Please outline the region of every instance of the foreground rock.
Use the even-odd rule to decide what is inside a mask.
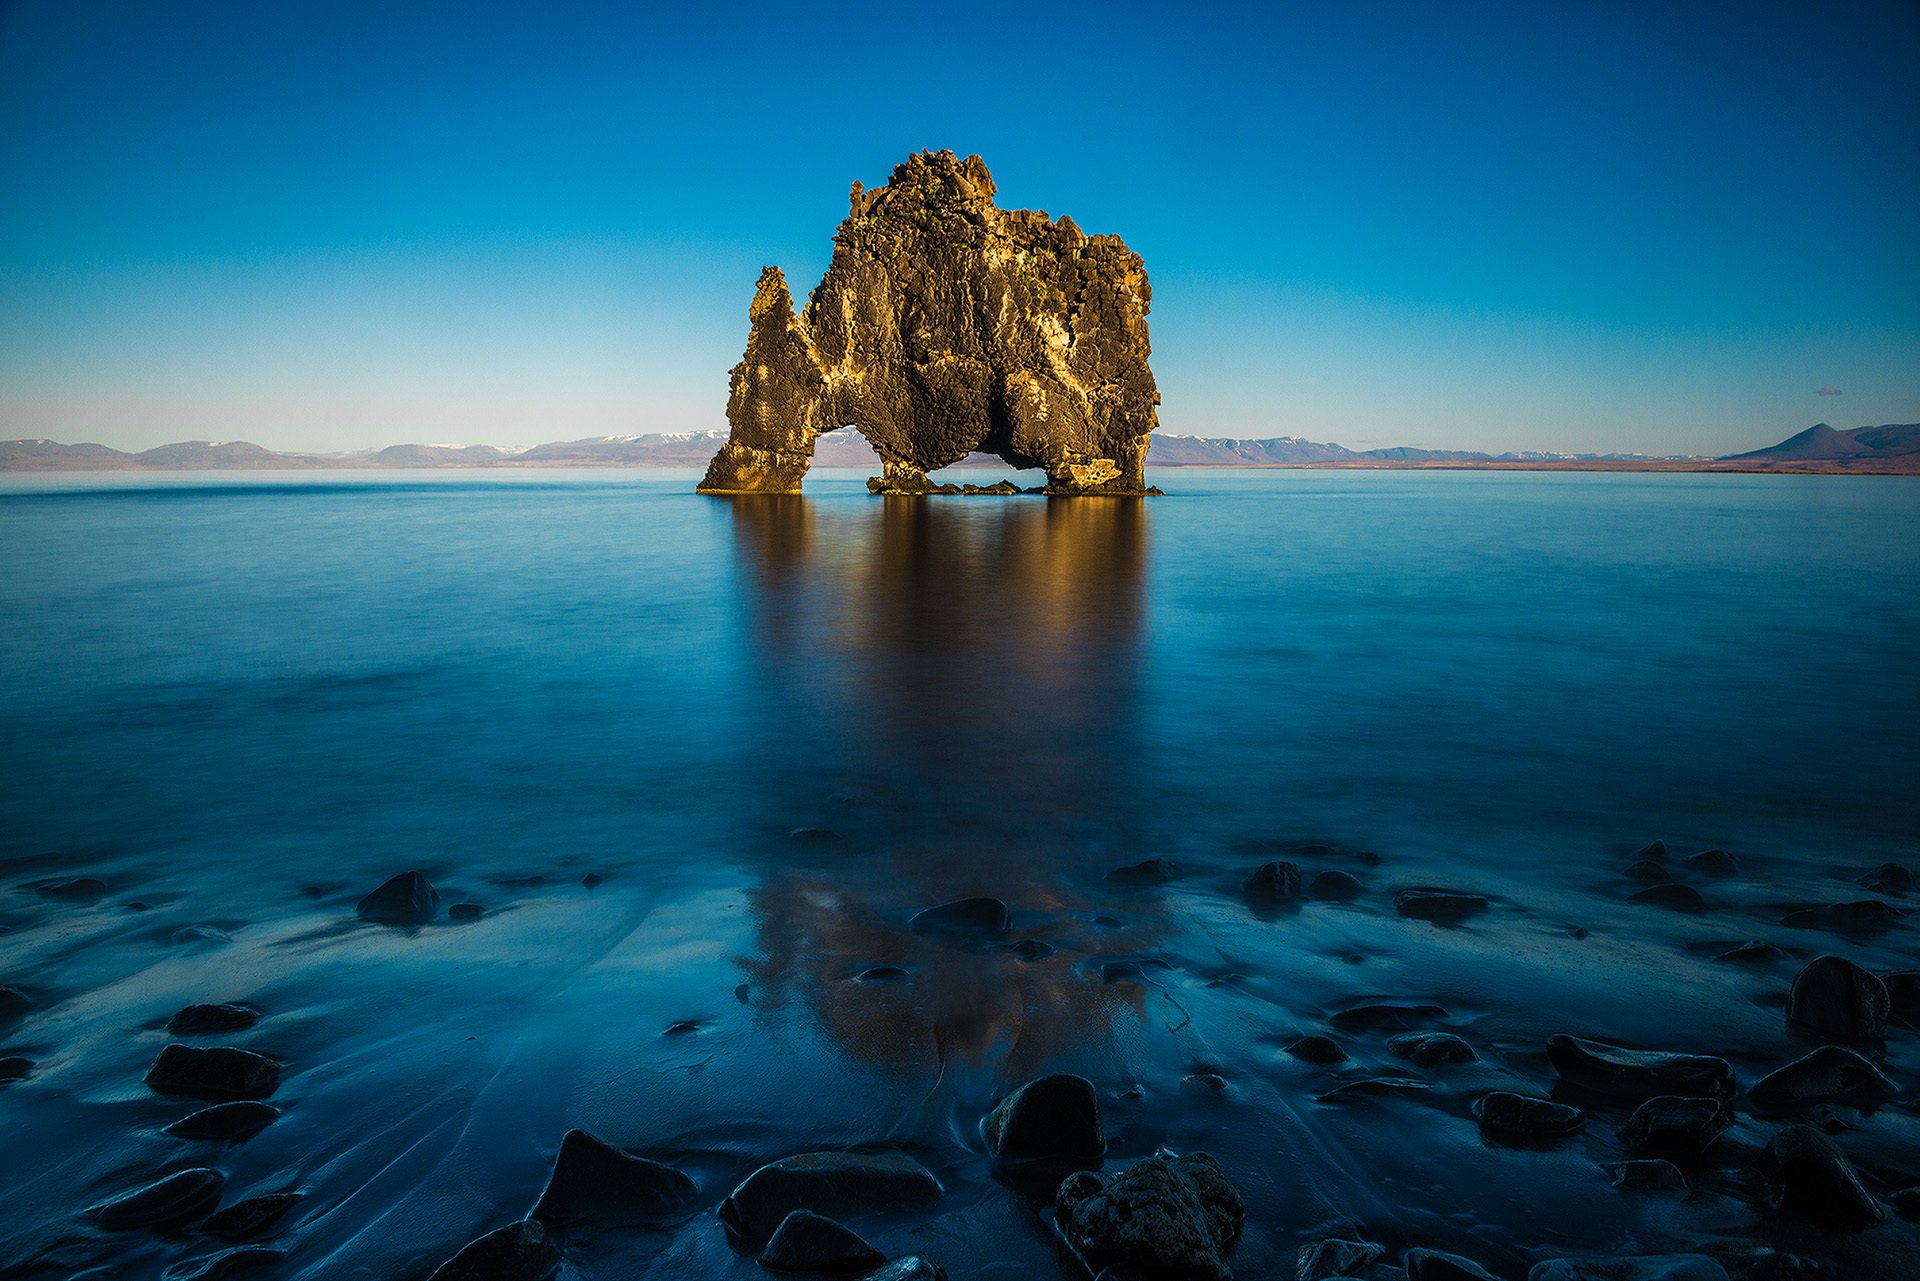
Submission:
[[[239,1101],[220,1104],[197,1111],[165,1128],[164,1133],[175,1137],[200,1140],[237,1141],[257,1133],[281,1117],[279,1109],[258,1101]]]
[[[558,1270],[563,1257],[540,1222],[528,1219],[491,1232],[471,1242],[433,1273],[429,1281],[545,1281]]]
[[[559,1225],[585,1220],[611,1225],[663,1222],[685,1212],[698,1191],[692,1179],[677,1169],[612,1147],[584,1130],[573,1129],[564,1136],[549,1180],[529,1217],[546,1224]]]
[[[1115,236],[1087,236],[1069,219],[995,207],[995,183],[980,158],[923,151],[896,167],[887,186],[870,192],[855,183],[828,272],[797,316],[785,278],[777,268],[764,269],[753,299],[745,357],[732,373],[729,441],[714,457],[699,487],[703,493],[798,492],[821,431],[854,424],[883,460],[883,475],[869,483],[873,492],[926,493],[936,489],[926,474],[978,451],[995,454],[1018,468],[1045,468],[1048,494],[1139,494],[1145,492],[1144,465],[1159,397],[1148,363],[1149,288],[1143,262]]]
[[[1215,1159],[1200,1152],[1179,1157],[1159,1154],[1113,1174],[1077,1173],[1062,1183],[1056,1198],[1057,1223],[1066,1242],[1093,1275],[1110,1268],[1120,1278],[1163,1278],[1167,1281],[1230,1281],[1232,1274],[1224,1258],[1242,1233],[1244,1206]]]
[[[792,1211],[802,1208],[831,1217],[935,1200],[943,1191],[935,1176],[909,1157],[893,1153],[869,1154],[840,1152],[815,1152],[788,1157],[761,1167],[735,1188],[718,1209],[720,1219],[735,1236],[751,1244],[763,1243]]]
[[[834,1220],[804,1209],[798,1209],[787,1215],[772,1235],[760,1257],[759,1263],[771,1270],[849,1275],[869,1273],[885,1261],[885,1256],[850,1229]]]
[[[1476,1053],[1466,1041],[1454,1034],[1442,1032],[1411,1032],[1394,1036],[1385,1043],[1389,1052],[1419,1067],[1430,1067],[1468,1062],[1477,1058]]]
[[[1481,1096],[1473,1105],[1473,1113],[1483,1132],[1498,1143],[1521,1147],[1540,1147],[1553,1145],[1579,1130],[1584,1123],[1584,1116],[1578,1109],[1548,1100],[1501,1091],[1493,1091]]]
[[[110,1232],[174,1227],[203,1218],[214,1210],[223,1192],[226,1180],[219,1172],[204,1167],[180,1171],[93,1208],[92,1215],[102,1228]]]
[[[1635,1156],[1697,1157],[1733,1124],[1733,1110],[1723,1100],[1697,1097],[1661,1096],[1642,1103],[1617,1133],[1625,1148]]]
[[[410,871],[394,877],[360,900],[356,908],[357,915],[368,921],[393,925],[419,925],[431,922],[436,914],[440,896],[434,886],[419,871]]]
[[[977,897],[958,900],[923,910],[915,915],[909,924],[913,933],[925,935],[960,937],[973,935],[994,936],[1006,934],[1011,927],[1011,914],[1006,904],[996,898]]]
[[[1039,1078],[1009,1095],[988,1115],[983,1129],[990,1153],[1005,1160],[1048,1159],[1097,1159],[1105,1150],[1097,1093],[1090,1082],[1078,1076],[1060,1074]]]
[[[1884,1038],[1890,1007],[1889,993],[1879,978],[1844,958],[1829,955],[1816,958],[1805,966],[1791,983],[1786,1010],[1788,1021],[1808,1032],[1843,1043],[1872,1044]]]
[[[1795,1125],[1777,1132],[1769,1142],[1753,1167],[1762,1180],[1768,1205],[1778,1213],[1802,1219],[1832,1230],[1856,1230],[1879,1222],[1884,1214],[1862,1183],[1848,1158],[1829,1138],[1809,1126]]]
[[[1555,1035],[1546,1044],[1549,1059],[1562,1081],[1612,1098],[1636,1102],[1665,1095],[1717,1098],[1731,1098],[1737,1081],[1729,1063],[1716,1057],[1634,1050],[1566,1035]]]
[[[144,1081],[156,1092],[168,1095],[216,1100],[258,1100],[270,1096],[277,1087],[281,1067],[275,1061],[257,1053],[230,1047],[191,1047],[178,1043],[165,1046],[147,1073]]]
[[[1881,1104],[1898,1092],[1895,1086],[1875,1065],[1853,1050],[1827,1044],[1769,1074],[1753,1086],[1748,1094],[1755,1104],[1772,1111],[1791,1111],[1821,1103],[1838,1103],[1865,1109]]]

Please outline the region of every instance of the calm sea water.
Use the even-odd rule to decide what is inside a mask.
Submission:
[[[1040,1230],[978,1227],[1000,1211],[971,1127],[999,1091],[1042,1070],[1083,1070],[1106,1090],[1144,1082],[1145,1101],[1111,1105],[1117,1152],[1200,1145],[1223,1155],[1259,1213],[1241,1258],[1286,1260],[1298,1233],[1335,1218],[1520,1264],[1555,1244],[1613,1248],[1644,1221],[1559,1212],[1597,1187],[1585,1164],[1505,1182],[1454,1110],[1428,1145],[1405,1142],[1405,1123],[1323,1110],[1277,1046],[1347,1000],[1421,987],[1485,1042],[1486,1071],[1528,1072],[1546,1030],[1580,1030],[1659,1045],[1689,1027],[1756,1071],[1778,1055],[1773,987],[1705,960],[1717,942],[1775,936],[1778,904],[1859,896],[1849,879],[1920,844],[1920,481],[1898,478],[1387,472],[1167,472],[1164,500],[870,499],[853,475],[817,476],[806,498],[718,500],[691,494],[691,472],[10,479],[0,494],[0,975],[30,992],[39,1013],[0,1042],[37,1068],[0,1092],[0,1129],[22,1138],[0,1220],[20,1259],[155,1269],[190,1248],[90,1234],[72,1215],[157,1170],[217,1159],[239,1193],[297,1187],[310,1195],[290,1248],[300,1276],[411,1275],[531,1203],[562,1130],[577,1123],[686,1165],[716,1197],[757,1162],[807,1147],[893,1140],[937,1166],[958,1209],[935,1226],[900,1224],[898,1243],[941,1246],[957,1276],[1049,1249]],[[246,998],[271,1016],[240,1040],[288,1060],[284,1120],[239,1149],[194,1154],[156,1132],[181,1112],[139,1085],[168,1014],[189,1001]],[[1442,932],[1363,905],[1274,925],[1248,921],[1234,887],[1261,857],[1317,844],[1304,858],[1359,870],[1373,888],[1439,882],[1492,894],[1500,910],[1468,930]],[[1650,838],[1736,850],[1748,868],[1683,927],[1623,904],[1618,869]],[[1006,898],[1020,931],[1061,947],[1047,964],[926,951],[903,927],[912,910],[967,893]],[[355,924],[354,899],[411,867],[488,916],[411,933]],[[704,1219],[624,1251],[666,1275],[752,1275]],[[1188,872],[1166,894],[1113,898],[1103,872],[1156,855]],[[1147,956],[1166,976],[1120,995],[1093,972],[1108,955]],[[96,902],[43,899],[36,882],[85,874],[108,884]],[[916,978],[897,992],[852,980],[871,963],[905,963]],[[1883,969],[1912,958],[1905,935],[1858,949]],[[1218,1070],[1233,1091],[1194,1099],[1183,1078]]]

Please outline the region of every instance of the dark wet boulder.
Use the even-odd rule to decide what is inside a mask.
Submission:
[[[430,922],[435,918],[439,901],[439,893],[421,872],[409,871],[392,878],[360,900],[355,908],[358,916],[368,921],[393,925],[418,925]]]
[[[1178,879],[1181,873],[1175,864],[1164,858],[1152,858],[1139,863],[1114,869],[1108,873],[1106,879],[1111,884],[1124,887],[1147,887],[1163,885]]]
[[[1687,867],[1699,874],[1718,877],[1736,875],[1741,869],[1741,863],[1737,856],[1723,849],[1714,848],[1702,851],[1689,857],[1686,861]]]
[[[1631,863],[1625,870],[1626,876],[1634,880],[1650,883],[1658,883],[1667,881],[1670,875],[1668,868],[1662,863],[1643,859]]]
[[[1878,977],[1844,958],[1829,955],[1816,958],[1807,964],[1794,979],[1789,991],[1786,1012],[1789,1022],[1810,1033],[1841,1043],[1872,1044],[1884,1038],[1891,1003],[1887,989]]]
[[[1770,1111],[1792,1111],[1822,1103],[1838,1103],[1860,1108],[1873,1108],[1895,1095],[1897,1088],[1873,1063],[1851,1049],[1835,1045],[1824,1045],[1767,1075],[1752,1086],[1748,1094],[1756,1105]]]
[[[1678,1167],[1666,1159],[1650,1158],[1607,1163],[1602,1166],[1613,1187],[1629,1191],[1674,1191],[1685,1193],[1690,1190],[1684,1175]]]
[[[238,1003],[192,1004],[177,1012],[167,1024],[167,1032],[184,1035],[245,1030],[255,1025],[260,1017],[260,1011],[250,1006]]]
[[[764,1242],[792,1210],[807,1209],[823,1215],[839,1216],[930,1201],[940,1196],[943,1188],[928,1170],[902,1153],[815,1152],[788,1157],[759,1168],[738,1186],[722,1203],[717,1213],[731,1233],[750,1244]]]
[[[1864,1187],[1850,1160],[1827,1136],[1809,1126],[1795,1124],[1774,1134],[1753,1166],[1760,1179],[1767,1204],[1777,1214],[1802,1219],[1829,1230],[1857,1230],[1881,1221],[1884,1213]]]
[[[1230,1281],[1232,1273],[1224,1259],[1240,1236],[1245,1208],[1216,1160],[1201,1152],[1177,1157],[1161,1153],[1113,1173],[1080,1172],[1069,1177],[1060,1185],[1055,1204],[1058,1227],[1066,1242],[1091,1274],[1109,1268],[1121,1277],[1147,1277],[1171,1281]]]
[[[1451,1033],[1432,1031],[1420,1031],[1397,1035],[1387,1040],[1386,1047],[1390,1053],[1419,1067],[1431,1067],[1472,1061],[1478,1056],[1465,1040]]]
[[[233,1142],[252,1136],[278,1119],[281,1114],[279,1109],[259,1101],[237,1101],[218,1104],[195,1112],[165,1128],[164,1133],[179,1138]]]
[[[1584,1123],[1584,1115],[1579,1109],[1544,1099],[1502,1091],[1490,1091],[1475,1101],[1472,1111],[1483,1133],[1494,1141],[1511,1146],[1549,1146],[1578,1131]]]
[[[559,1269],[563,1257],[543,1225],[531,1218],[490,1232],[469,1243],[432,1274],[430,1281],[545,1281]]]
[[[1328,1238],[1301,1246],[1296,1253],[1295,1281],[1329,1281],[1333,1278],[1362,1276],[1372,1266],[1384,1257],[1385,1249],[1376,1243],[1340,1238]]]
[[[1860,884],[1879,893],[1900,895],[1908,893],[1913,887],[1912,871],[1902,865],[1888,862],[1859,879]]]
[[[226,1278],[250,1275],[275,1267],[284,1261],[286,1252],[268,1247],[249,1245],[219,1251],[213,1254],[172,1264],[161,1273],[162,1281],[222,1281]]]
[[[0,985],[0,1026],[5,1026],[24,1018],[33,1007],[33,1001],[17,988],[11,985]]]
[[[1008,1160],[1051,1158],[1096,1159],[1106,1151],[1097,1095],[1092,1083],[1077,1075],[1057,1074],[1040,1078],[1008,1094],[988,1115],[983,1126],[988,1149],[994,1156]]]
[[[1351,1032],[1385,1028],[1400,1030],[1418,1030],[1437,1020],[1446,1018],[1448,1013],[1443,1007],[1428,1003],[1410,1003],[1370,1001],[1338,1011],[1329,1016],[1329,1022],[1336,1030]]]
[[[108,887],[98,878],[88,877],[74,877],[41,882],[34,887],[37,894],[46,898],[73,901],[89,901],[105,896]]]
[[[1903,918],[1904,913],[1879,900],[1860,900],[1851,902],[1805,907],[1792,912],[1782,919],[1781,924],[1790,928],[1823,930],[1849,936],[1862,936],[1875,934],[1891,927]]]
[[[1636,1156],[1697,1157],[1733,1124],[1733,1109],[1720,1099],[1684,1096],[1660,1096],[1641,1103],[1616,1133],[1626,1150]]]
[[[1694,914],[1706,912],[1708,906],[1697,890],[1687,885],[1669,882],[1655,885],[1630,895],[1628,901],[1636,905],[1654,907],[1671,911]]]
[[[176,1043],[165,1046],[145,1076],[146,1084],[158,1094],[223,1101],[265,1099],[277,1088],[281,1066],[272,1059],[251,1051],[228,1047],[192,1047]]]
[[[1011,927],[1011,914],[1006,904],[999,899],[988,897],[973,897],[950,902],[922,910],[911,919],[910,928],[915,934],[956,936],[1005,934]]]
[[[1457,891],[1425,887],[1414,887],[1398,891],[1394,896],[1395,909],[1400,915],[1440,925],[1457,925],[1486,909],[1490,902],[1485,896]]]
[[[1777,963],[1790,959],[1791,954],[1778,946],[1758,941],[1749,941],[1717,955],[1714,959],[1719,962],[1755,966]]]
[[[199,1228],[203,1234],[231,1243],[254,1241],[265,1235],[303,1199],[297,1192],[261,1195],[234,1203],[209,1217]]]
[[[1355,900],[1363,894],[1364,888],[1358,880],[1346,872],[1337,870],[1326,870],[1317,874],[1309,884],[1309,893],[1315,899],[1327,901],[1344,902]]]
[[[1548,1039],[1547,1056],[1563,1082],[1616,1099],[1637,1102],[1664,1095],[1731,1098],[1737,1082],[1732,1068],[1725,1060],[1715,1057],[1629,1049],[1562,1034]]]
[[[1305,1062],[1328,1065],[1344,1062],[1349,1057],[1344,1049],[1328,1037],[1315,1035],[1298,1038],[1285,1047],[1286,1053]]]
[[[1402,1265],[1410,1281],[1499,1281],[1476,1262],[1458,1255],[1425,1248],[1414,1248],[1406,1251],[1402,1258]]]
[[[179,1226],[203,1218],[216,1208],[225,1186],[225,1176],[209,1168],[191,1168],[171,1174],[155,1182],[112,1199],[94,1208],[90,1213],[102,1228],[108,1231],[125,1231]]]
[[[1700,1253],[1609,1258],[1567,1258],[1548,1260],[1535,1265],[1528,1273],[1528,1281],[1730,1281],[1722,1264]]]
[[[759,1259],[762,1266],[777,1271],[862,1275],[869,1273],[885,1261],[885,1256],[852,1230],[834,1220],[805,1209],[796,1209],[785,1217],[773,1233]]]
[[[1281,905],[1295,901],[1302,895],[1302,880],[1300,870],[1294,863],[1283,861],[1271,861],[1261,865],[1243,883],[1243,893],[1248,903],[1257,910],[1271,910]]]
[[[620,1150],[583,1130],[573,1129],[563,1137],[549,1181],[528,1217],[553,1226],[588,1220],[604,1225],[651,1224],[673,1219],[685,1212],[698,1192],[692,1178],[673,1167]]]
[[[34,1061],[21,1056],[0,1057],[0,1084],[10,1084],[25,1080],[30,1076],[35,1065]]]

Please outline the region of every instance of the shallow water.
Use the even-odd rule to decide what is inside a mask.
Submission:
[[[936,1170],[948,1191],[931,1213],[856,1225],[887,1252],[926,1251],[958,1278],[1059,1274],[1045,1221],[986,1163],[978,1119],[1007,1088],[1049,1070],[1084,1073],[1100,1087],[1114,1166],[1161,1146],[1214,1152],[1250,1206],[1239,1276],[1291,1275],[1293,1250],[1331,1225],[1388,1244],[1451,1248],[1516,1279],[1535,1258],[1764,1238],[1873,1272],[1914,1244],[1899,1221],[1846,1240],[1781,1238],[1757,1223],[1741,1169],[1773,1126],[1743,1116],[1683,1200],[1610,1189],[1614,1117],[1551,1153],[1489,1147],[1467,1111],[1482,1089],[1547,1090],[1543,1042],[1554,1031],[1729,1057],[1745,1084],[1799,1053],[1778,1008],[1799,959],[1751,969],[1711,959],[1748,938],[1891,970],[1917,963],[1912,922],[1853,939],[1778,923],[1795,906],[1873,897],[1852,880],[1879,863],[1920,858],[1920,483],[1898,478],[1383,472],[1166,472],[1160,500],[870,499],[853,475],[817,476],[804,499],[694,496],[692,474],[653,472],[34,478],[0,492],[0,976],[36,1002],[0,1045],[36,1066],[0,1091],[0,1276],[147,1275],[212,1248],[203,1239],[99,1234],[79,1212],[171,1169],[210,1163],[229,1175],[227,1198],[297,1189],[282,1276],[421,1277],[473,1236],[525,1213],[570,1125],[680,1165],[701,1184],[701,1208],[678,1230],[574,1236],[567,1250],[585,1276],[762,1276],[707,1211],[756,1164],[807,1148],[900,1146]],[[222,1039],[284,1059],[280,1122],[232,1149],[160,1134],[190,1108],[141,1084],[175,1009],[217,999],[258,1004],[262,1023]],[[1369,997],[1435,1002],[1481,1059],[1422,1071],[1385,1053],[1385,1031],[1335,1033],[1355,1061],[1314,1068],[1281,1047]],[[1626,863],[1651,838],[1739,855],[1736,877],[1689,876],[1711,907],[1698,917],[1627,904]],[[940,945],[907,931],[914,910],[973,893],[999,896],[1052,957]],[[1367,893],[1262,920],[1241,898],[1246,873],[1272,857],[1355,873]],[[1850,1122],[1842,1143],[1882,1194],[1920,1180],[1920,1121],[1900,1102]],[[412,867],[484,917],[405,931],[356,921],[357,898]],[[1435,883],[1489,895],[1492,908],[1452,930],[1395,915],[1392,890]],[[1425,1079],[1418,1096],[1318,1101],[1338,1081],[1379,1074]],[[1155,856],[1183,870],[1165,890],[1115,890],[1104,873]],[[1920,1038],[1899,1031],[1884,1066],[1913,1095]],[[38,883],[82,875],[106,883],[96,899],[45,898]],[[1140,961],[1137,980],[1101,981],[1112,958]],[[904,983],[855,977],[882,963],[907,968]]]

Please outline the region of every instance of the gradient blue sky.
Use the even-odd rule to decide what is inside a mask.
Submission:
[[[1912,4],[1686,3],[983,7],[890,5],[849,8],[560,4],[0,1],[0,433],[143,447],[184,438],[250,439],[278,449],[344,449],[417,440],[506,443],[719,426],[756,272],[772,261],[803,291],[819,278],[853,178],[875,186],[908,151],[937,146],[985,156],[1006,206],[1036,207],[1124,237],[1149,264],[1163,431],[1484,448],[1722,452],[1769,443],[1820,419],[1844,426],[1920,419],[1920,17]]]

